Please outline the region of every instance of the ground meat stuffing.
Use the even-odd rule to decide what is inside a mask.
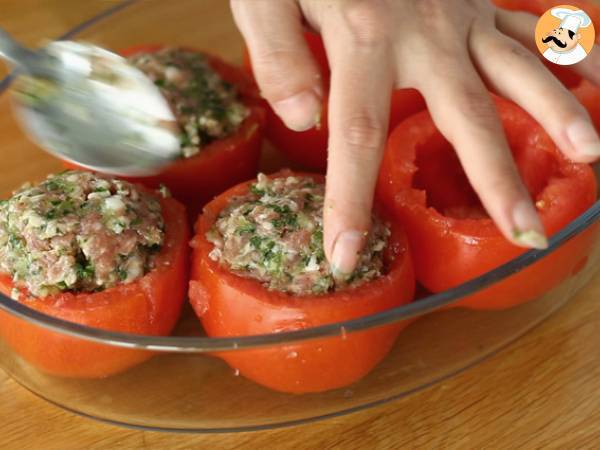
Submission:
[[[177,48],[165,48],[156,52],[135,54],[129,58],[130,62],[145,73],[160,89],[174,112],[181,132],[181,148],[183,157],[190,157],[198,154],[203,147],[216,140],[225,138],[236,132],[245,118],[249,115],[249,111],[242,102],[235,86],[223,80],[202,54]]]
[[[0,272],[11,274],[16,286],[27,289],[33,296],[42,297],[62,291],[95,292],[139,278],[152,269],[155,257],[164,242],[164,226],[160,203],[154,196],[138,190],[130,183],[87,172],[69,171],[51,176],[37,186],[26,186],[14,193],[13,197],[0,203]]]
[[[225,209],[220,214],[215,224],[205,237],[214,245],[210,258],[226,266],[236,274],[258,280],[271,289],[297,295],[320,294],[351,286],[355,286],[381,276],[384,270],[383,250],[386,246],[390,233],[389,227],[374,215],[367,245],[361,256],[358,267],[346,282],[335,281],[324,254],[322,223],[324,192],[324,185],[306,177],[269,178],[261,173],[247,195],[233,198]]]

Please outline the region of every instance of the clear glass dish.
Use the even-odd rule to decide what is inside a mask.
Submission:
[[[600,258],[600,244],[596,236],[600,202],[552,238],[548,250],[528,252],[501,267],[457,288],[435,295],[426,296],[411,304],[359,319],[291,332],[234,338],[207,338],[190,308],[186,308],[172,337],[150,337],[103,331],[67,322],[33,311],[6,297],[0,295],[0,308],[11,320],[14,327],[30,329],[33,336],[42,329],[69,344],[94,342],[97,347],[135,354],[145,361],[122,373],[102,379],[89,380],[48,375],[23,359],[10,345],[10,334],[0,341],[0,366],[22,386],[51,402],[73,412],[109,422],[134,427],[174,431],[203,432],[247,431],[317,420],[366,408],[404,396],[429,386],[468,368],[501,349],[538,324],[568,301],[592,276]],[[295,345],[305,341],[351,340],[355,333],[404,322],[408,326],[400,335],[390,353],[374,370],[361,380],[345,388],[314,394],[286,394],[267,389],[246,379],[214,355],[253,349],[283,349],[296,359]],[[73,30],[67,37],[90,41],[114,49],[149,43],[179,44],[207,50],[234,62],[240,62],[242,43],[231,19],[226,2],[187,0],[166,3],[152,0],[122,3]],[[449,308],[467,296],[520,272],[536,261],[550,256],[571,239],[579,237],[584,232],[592,236],[589,252],[574,274],[536,300],[505,311],[477,311]],[[0,96],[0,129],[4,145],[3,198],[23,181],[39,179],[45,174],[59,169],[60,165],[27,141],[10,116],[7,95]],[[264,164],[272,168],[279,164],[268,149]],[[11,82],[7,79],[0,86],[3,93]]]

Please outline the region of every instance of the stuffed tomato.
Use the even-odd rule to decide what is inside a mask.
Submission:
[[[583,78],[573,70],[572,66],[565,66],[554,64],[542,58],[542,60],[548,69],[552,71],[557,78],[577,97],[580,102],[588,111],[597,128],[600,129],[600,87]],[[540,16],[550,9],[559,5],[560,3],[553,0],[493,0],[496,5],[501,8],[516,11],[521,11],[528,12],[537,16]],[[592,20],[595,25],[600,23],[600,7],[597,2],[590,0],[575,0],[567,4],[585,10]],[[596,42],[600,44],[600,32],[596,37]]]
[[[184,207],[172,198],[163,198],[145,189],[126,182],[87,172],[69,171],[53,176],[36,186],[21,189],[10,199],[0,204],[0,292],[30,308],[53,317],[95,328],[144,335],[169,335],[178,320],[187,289],[188,265],[188,224]],[[118,373],[149,358],[152,353],[109,346],[71,337],[22,320],[0,310],[0,335],[21,357],[44,372],[64,377],[99,378]]]
[[[468,182],[453,149],[436,128],[429,113],[423,112],[408,119],[395,129],[388,142],[378,183],[378,193],[406,229],[411,247],[417,280],[432,293],[453,288],[493,269],[526,251],[506,240],[488,216]],[[540,126],[528,115],[513,103],[497,98],[496,104],[510,146],[522,177],[535,203],[548,235],[553,235],[591,206],[596,199],[596,180],[590,165],[572,163],[563,156]],[[511,307],[533,299],[550,289],[581,268],[586,261],[591,248],[594,230],[590,229],[572,239],[555,251],[522,271],[462,300],[459,305],[479,309],[501,309]]]
[[[374,215],[372,228],[357,270],[350,277],[334,278],[324,256],[322,239],[323,177],[284,171],[269,177],[259,175],[258,181],[245,182],[227,191],[208,204],[196,224],[196,232],[193,242],[192,271],[189,294],[191,303],[208,335],[213,337],[254,335],[299,330],[370,315],[410,302],[414,293],[414,279],[412,263],[404,233],[394,222],[388,223],[380,216]],[[371,371],[389,352],[405,322],[336,337],[278,345],[263,349],[223,352],[219,356],[242,375],[260,384],[279,391],[295,393],[316,392],[337,388],[353,383]]]
[[[147,75],[159,88],[169,104],[175,116],[181,139],[181,157],[153,176],[128,178],[153,188],[165,185],[176,199],[185,204],[191,219],[195,219],[204,204],[217,194],[230,187],[255,175],[258,169],[265,121],[264,107],[252,80],[241,70],[209,54],[189,49],[158,46],[139,46],[121,52],[135,66]]]
[[[305,40],[320,69],[325,92],[319,124],[309,130],[298,132],[289,129],[271,108],[266,104],[267,116],[266,136],[293,164],[303,169],[319,172],[325,172],[327,164],[328,128],[327,118],[328,114],[328,96],[330,77],[330,71],[324,46],[320,36],[311,32],[305,32]],[[390,108],[389,126],[390,130],[408,116],[425,109],[425,102],[421,95],[415,89],[399,89],[393,91]],[[251,62],[247,49],[244,55],[244,65],[248,73],[252,74]]]

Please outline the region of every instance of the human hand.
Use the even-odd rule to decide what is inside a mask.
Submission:
[[[342,275],[352,273],[369,228],[373,194],[386,137],[390,96],[393,88],[416,88],[423,94],[436,125],[454,147],[469,179],[489,214],[507,239],[520,246],[542,248],[547,245],[543,228],[529,194],[520,178],[486,86],[519,104],[543,126],[562,151],[575,162],[590,162],[600,157],[600,139],[585,110],[570,93],[521,42],[533,47],[534,16],[497,9],[487,0],[231,0],[234,17],[248,45],[256,78],[263,95],[289,128],[299,131],[314,127],[321,109],[323,88],[319,70],[303,39],[303,22],[322,34],[331,68],[328,121],[330,132],[324,223],[324,242],[326,255],[336,273]],[[585,77],[600,84],[600,49],[574,68]]]

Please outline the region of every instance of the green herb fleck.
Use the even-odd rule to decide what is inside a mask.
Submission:
[[[259,236],[252,236],[250,239],[250,243],[254,248],[259,249],[260,249],[262,242],[264,238],[263,238]]]
[[[252,233],[256,231],[256,227],[253,223],[248,222],[241,225],[237,228],[237,233],[239,234]]]
[[[293,229],[297,228],[298,222],[296,214],[292,213],[287,213],[289,214],[284,214],[280,215],[280,218],[273,220],[272,223],[275,228],[283,228],[285,227],[289,229]]]
[[[186,147],[191,145],[191,141],[190,138],[187,133],[183,132],[182,131],[180,138],[180,143],[181,147]]]
[[[261,197],[265,194],[265,190],[258,188],[259,187],[255,184],[250,185],[250,189],[251,193],[260,197]]]
[[[94,278],[95,272],[93,265],[91,263],[87,263],[84,265],[80,264],[82,263],[77,263],[79,264],[76,264],[76,272],[79,279],[89,280]]]

